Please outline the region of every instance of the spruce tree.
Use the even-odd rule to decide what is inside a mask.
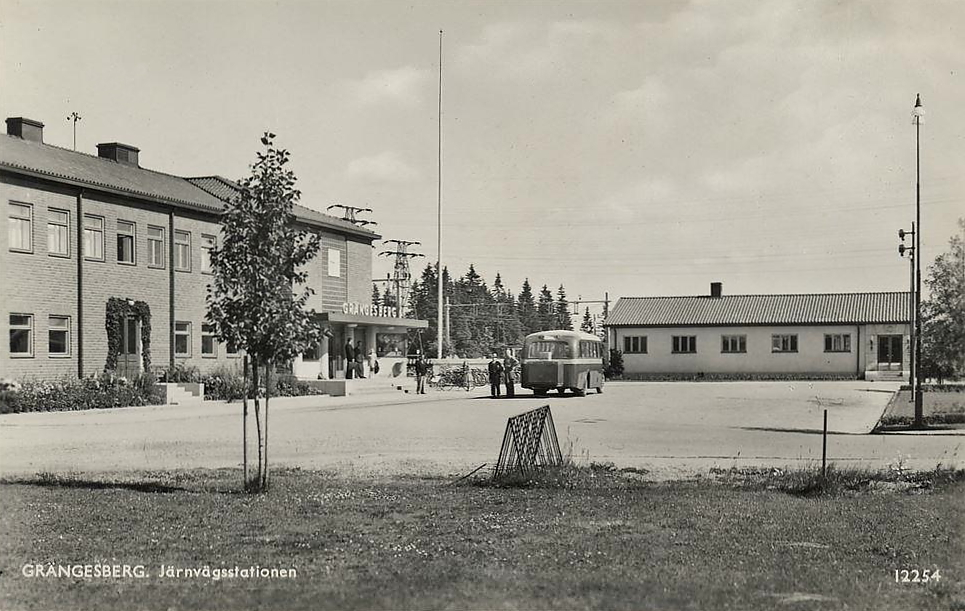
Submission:
[[[569,306],[563,285],[561,284],[558,289],[557,295],[557,299],[555,307],[556,328],[560,329],[571,330],[573,329],[571,317],[569,311]]]

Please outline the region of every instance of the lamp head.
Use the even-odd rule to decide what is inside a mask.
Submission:
[[[913,112],[913,124],[918,125],[924,124],[924,116],[925,112],[921,103],[920,94],[916,94],[916,100]]]
[[[902,240],[904,240],[906,233],[903,229],[899,229],[898,232],[898,237]]]

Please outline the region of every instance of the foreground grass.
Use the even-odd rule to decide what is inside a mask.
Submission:
[[[965,494],[961,474],[913,477],[886,473],[886,482],[914,482],[909,486],[851,486],[852,476],[841,476],[812,496],[814,475],[790,475],[777,471],[716,473],[715,480],[652,484],[604,464],[549,483],[518,481],[507,487],[422,479],[347,481],[322,473],[291,471],[276,474],[271,492],[258,496],[235,493],[241,475],[235,471],[201,471],[94,478],[47,476],[0,484],[0,608],[81,609],[440,609],[444,608],[603,609],[920,609],[965,608],[965,547],[961,509]],[[143,579],[26,578],[21,571],[22,564],[144,564],[150,576]],[[296,579],[166,579],[157,575],[160,564],[182,566],[296,568]],[[895,569],[941,569],[942,581],[926,585],[894,583]]]

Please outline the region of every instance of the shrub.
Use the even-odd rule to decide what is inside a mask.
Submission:
[[[160,403],[161,398],[156,387],[156,379],[149,373],[142,373],[129,380],[109,373],[104,373],[84,378],[63,378],[51,380],[26,379],[21,382],[18,389],[0,391],[0,413],[10,413],[87,410],[155,404]]]
[[[624,369],[623,353],[617,349],[611,348],[604,372],[606,379],[612,379],[622,377]]]
[[[157,378],[159,382],[172,383],[195,383],[202,382],[202,376],[198,368],[194,366],[189,366],[178,363],[172,367],[158,368]]]

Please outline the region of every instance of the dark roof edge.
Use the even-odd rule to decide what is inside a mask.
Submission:
[[[300,215],[295,211],[296,218],[301,222],[310,225],[339,231],[343,233],[350,233],[366,239],[376,240],[380,240],[382,236],[372,231],[354,225],[350,227],[342,224],[332,223],[317,219],[313,219]],[[201,184],[194,182],[195,180],[206,179],[212,179],[220,182],[233,189],[239,188],[235,182],[223,177],[219,175],[210,175],[206,176],[186,177],[185,180],[215,197],[221,198],[216,194],[206,189]],[[301,205],[296,203],[296,206],[308,209],[319,214],[325,214]]]
[[[631,300],[687,299],[698,299],[717,300],[741,297],[787,297],[810,296],[856,295],[890,295],[894,294],[909,295],[911,291],[864,291],[862,292],[829,292],[807,293],[772,293],[734,294],[725,294],[719,297],[713,297],[709,295],[688,295],[666,296],[635,296],[618,297],[617,301],[624,299]]]
[[[153,203],[157,203],[213,214],[220,214],[220,211],[216,210],[209,206],[177,199],[164,197],[144,192],[120,188],[92,181],[86,181],[57,174],[25,168],[0,161],[0,171],[4,171],[50,182],[64,184],[79,188],[94,190],[114,195],[133,197]]]
[[[910,320],[876,320],[872,321],[838,321],[808,322],[754,322],[750,323],[732,322],[708,323],[651,324],[643,323],[603,323],[603,326],[610,327],[633,328],[674,328],[697,327],[752,327],[775,326],[799,326],[804,327],[841,325],[845,326],[891,324],[910,324]]]

